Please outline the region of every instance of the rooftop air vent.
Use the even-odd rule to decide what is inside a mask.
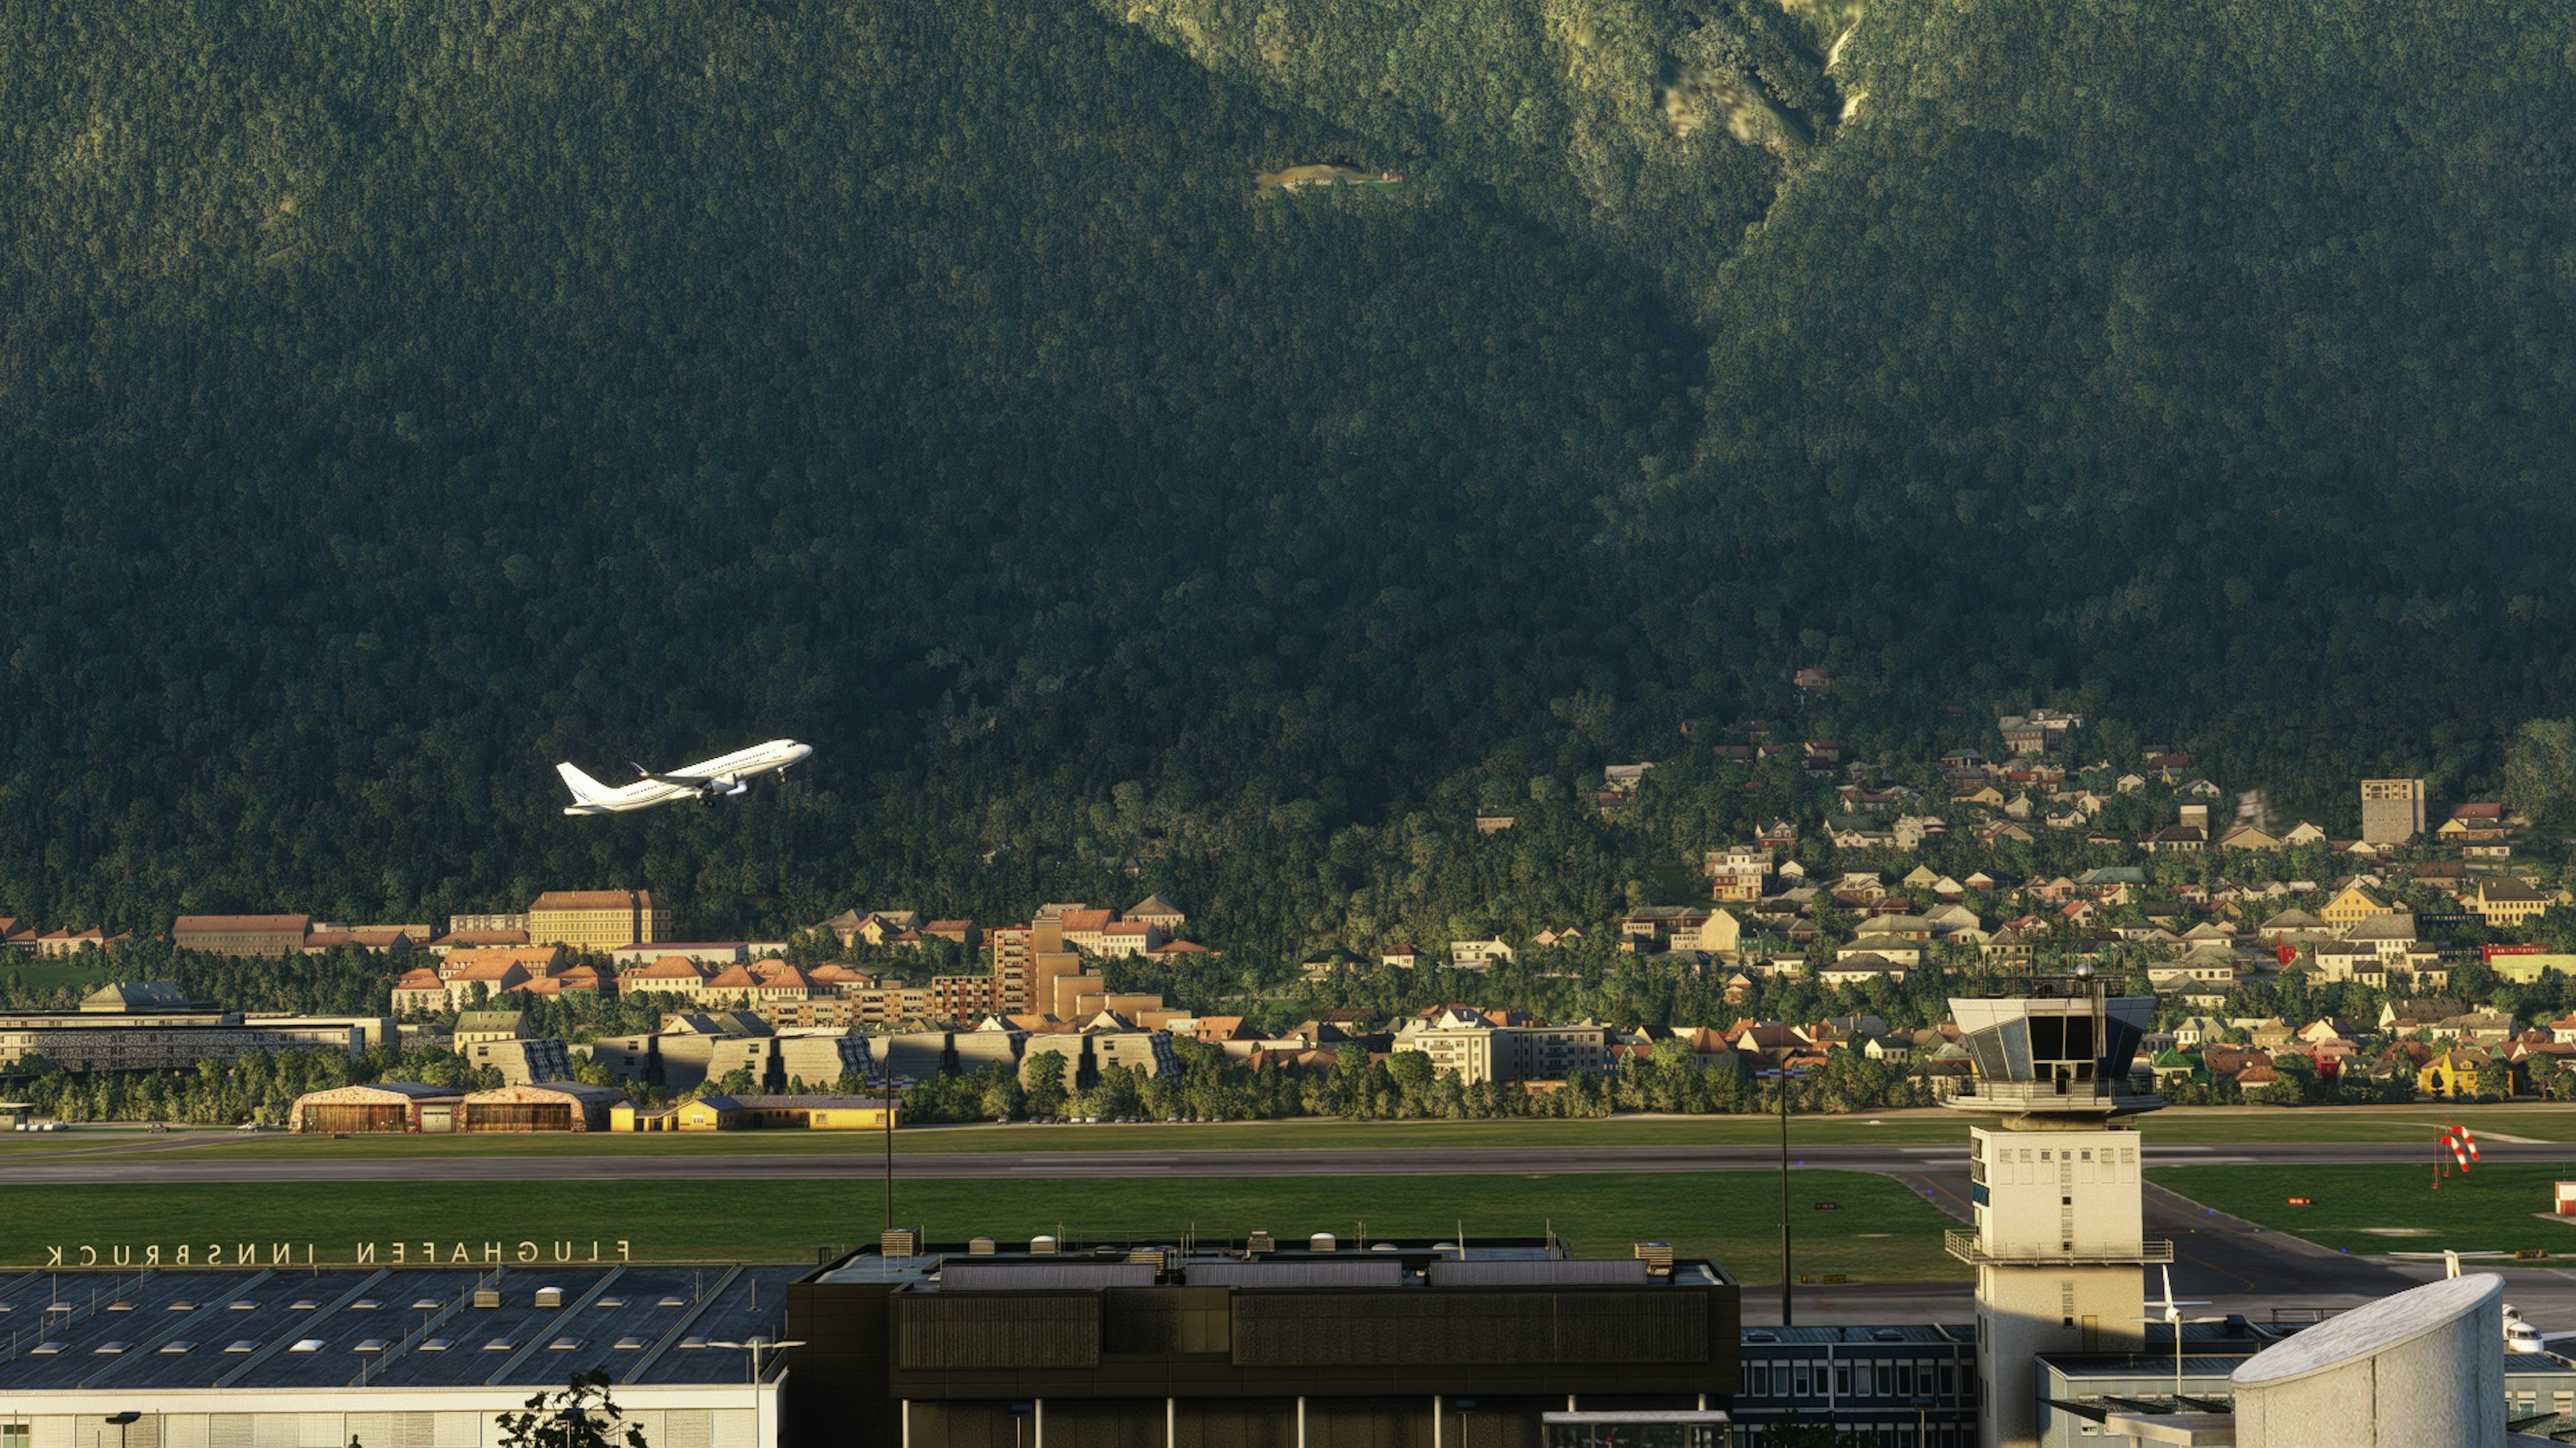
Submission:
[[[31,1351],[34,1355],[48,1355],[60,1353],[64,1350],[64,1345],[58,1341],[48,1341],[37,1344]]]
[[[602,1309],[623,1308],[626,1304],[626,1300],[622,1297],[613,1295],[598,1299],[594,1305]]]
[[[98,1355],[119,1355],[128,1350],[130,1345],[127,1341],[117,1340],[102,1343],[92,1351]]]
[[[381,1305],[376,1299],[361,1299],[350,1304],[350,1309],[357,1311],[370,1311],[379,1309]]]
[[[536,1289],[533,1305],[540,1308],[559,1308],[562,1304],[562,1288],[549,1286]]]
[[[996,1244],[993,1238],[979,1236],[971,1239],[968,1245],[968,1254],[976,1256],[987,1256],[994,1255],[996,1251]]]
[[[361,1341],[354,1350],[361,1353],[382,1353],[388,1348],[386,1340],[379,1338],[371,1338]]]
[[[1329,1253],[1337,1250],[1337,1240],[1333,1233],[1314,1233],[1309,1240],[1310,1252]]]
[[[167,1310],[174,1312],[186,1312],[196,1310],[196,1305],[193,1301],[181,1300],[169,1304]]]
[[[498,1289],[490,1288],[480,1288],[473,1291],[472,1304],[475,1308],[482,1309],[499,1308],[502,1304],[502,1297]]]
[[[640,1350],[646,1346],[645,1340],[639,1337],[631,1336],[619,1338],[615,1345],[615,1351],[631,1351]]]
[[[183,1340],[175,1340],[163,1344],[159,1350],[161,1354],[174,1355],[184,1354],[194,1349],[195,1344],[191,1341]]]
[[[880,1235],[880,1255],[889,1258],[907,1258],[919,1254],[923,1245],[924,1232],[918,1227],[888,1228]]]
[[[452,1345],[451,1340],[443,1337],[430,1337],[419,1344],[419,1350],[427,1352],[441,1352],[449,1350]]]
[[[500,1337],[495,1337],[488,1340],[483,1345],[483,1351],[512,1351],[515,1347],[515,1343],[506,1338]]]
[[[319,1351],[324,1345],[324,1340],[319,1338],[305,1338],[298,1340],[290,1346],[289,1351],[293,1353],[311,1353]]]
[[[1247,1250],[1254,1253],[1268,1253],[1276,1250],[1272,1233],[1266,1230],[1256,1230],[1249,1234],[1247,1242]]]
[[[255,1351],[258,1345],[254,1340],[244,1339],[238,1339],[228,1344],[224,1350],[227,1354],[247,1354]]]
[[[111,1312],[129,1312],[134,1310],[134,1303],[120,1299],[110,1303],[105,1310]]]
[[[1030,1255],[1055,1255],[1058,1250],[1058,1243],[1056,1238],[1050,1235],[1039,1235],[1031,1238],[1029,1244]]]
[[[1674,1252],[1670,1242],[1639,1242],[1634,1245],[1633,1251],[1635,1258],[1645,1261],[1650,1275],[1669,1275],[1673,1268]]]
[[[413,1301],[409,1306],[414,1310],[421,1310],[426,1311],[435,1310],[444,1304],[436,1300],[424,1297]]]
[[[290,1310],[297,1311],[308,1311],[317,1309],[320,1305],[317,1300],[309,1298],[300,1298],[290,1303]]]
[[[548,1345],[549,1351],[572,1351],[580,1348],[581,1344],[579,1339],[569,1336],[563,1336],[552,1340]]]

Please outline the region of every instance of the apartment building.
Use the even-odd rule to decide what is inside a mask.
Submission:
[[[184,915],[177,917],[173,929],[173,943],[180,949],[244,958],[258,958],[303,952],[311,929],[311,918],[303,914],[275,914],[267,915]]]
[[[578,951],[604,953],[628,945],[668,941],[672,935],[671,907],[648,891],[605,890],[601,891],[547,891],[536,897],[527,912],[529,939],[540,944],[559,944]]]
[[[2364,779],[2359,783],[2362,817],[2361,839],[2372,844],[2400,844],[2425,830],[2427,791],[2425,779],[2409,779]]]

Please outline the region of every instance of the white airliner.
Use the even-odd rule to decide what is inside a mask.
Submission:
[[[751,776],[772,771],[781,771],[813,754],[811,745],[780,738],[660,774],[634,764],[639,781],[619,788],[607,787],[569,762],[559,763],[558,770],[576,800],[563,813],[576,816],[641,810],[693,798],[703,803],[747,793]]]

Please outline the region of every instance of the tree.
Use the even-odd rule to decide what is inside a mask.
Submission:
[[[539,1394],[527,1400],[524,1411],[497,1415],[502,1431],[501,1448],[650,1448],[641,1426],[626,1421],[609,1393],[611,1378],[605,1371],[572,1374],[565,1388]]]
[[[2541,719],[2527,720],[2517,728],[2507,746],[2501,776],[2501,792],[2506,803],[2544,830],[2564,831],[2576,825],[2576,719]]]
[[[1024,1082],[1023,1103],[1028,1115],[1037,1118],[1053,1118],[1065,1114],[1069,1096],[1065,1079],[1067,1061],[1061,1052],[1049,1049],[1032,1053],[1026,1060],[1021,1074]]]

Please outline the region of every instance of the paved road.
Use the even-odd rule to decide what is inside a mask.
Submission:
[[[565,1154],[498,1157],[468,1155],[257,1157],[227,1155],[219,1149],[185,1155],[158,1152],[32,1152],[0,1158],[0,1177],[17,1184],[289,1182],[868,1178],[882,1173],[880,1158],[859,1152],[824,1155]],[[1746,1146],[1617,1146],[1450,1149],[1419,1148],[973,1153],[899,1152],[896,1175],[911,1178],[1115,1178],[1757,1171],[1777,1169],[1777,1148]],[[1966,1217],[1966,1148],[1959,1146],[1822,1145],[1792,1150],[1794,1165],[1882,1173],[1907,1183],[1955,1216]],[[2152,1145],[2145,1152],[2149,1165],[2386,1163],[2399,1148],[2371,1143],[2296,1143],[2258,1146]],[[2487,1143],[2485,1161],[2576,1161],[2576,1145],[2549,1143]]]

